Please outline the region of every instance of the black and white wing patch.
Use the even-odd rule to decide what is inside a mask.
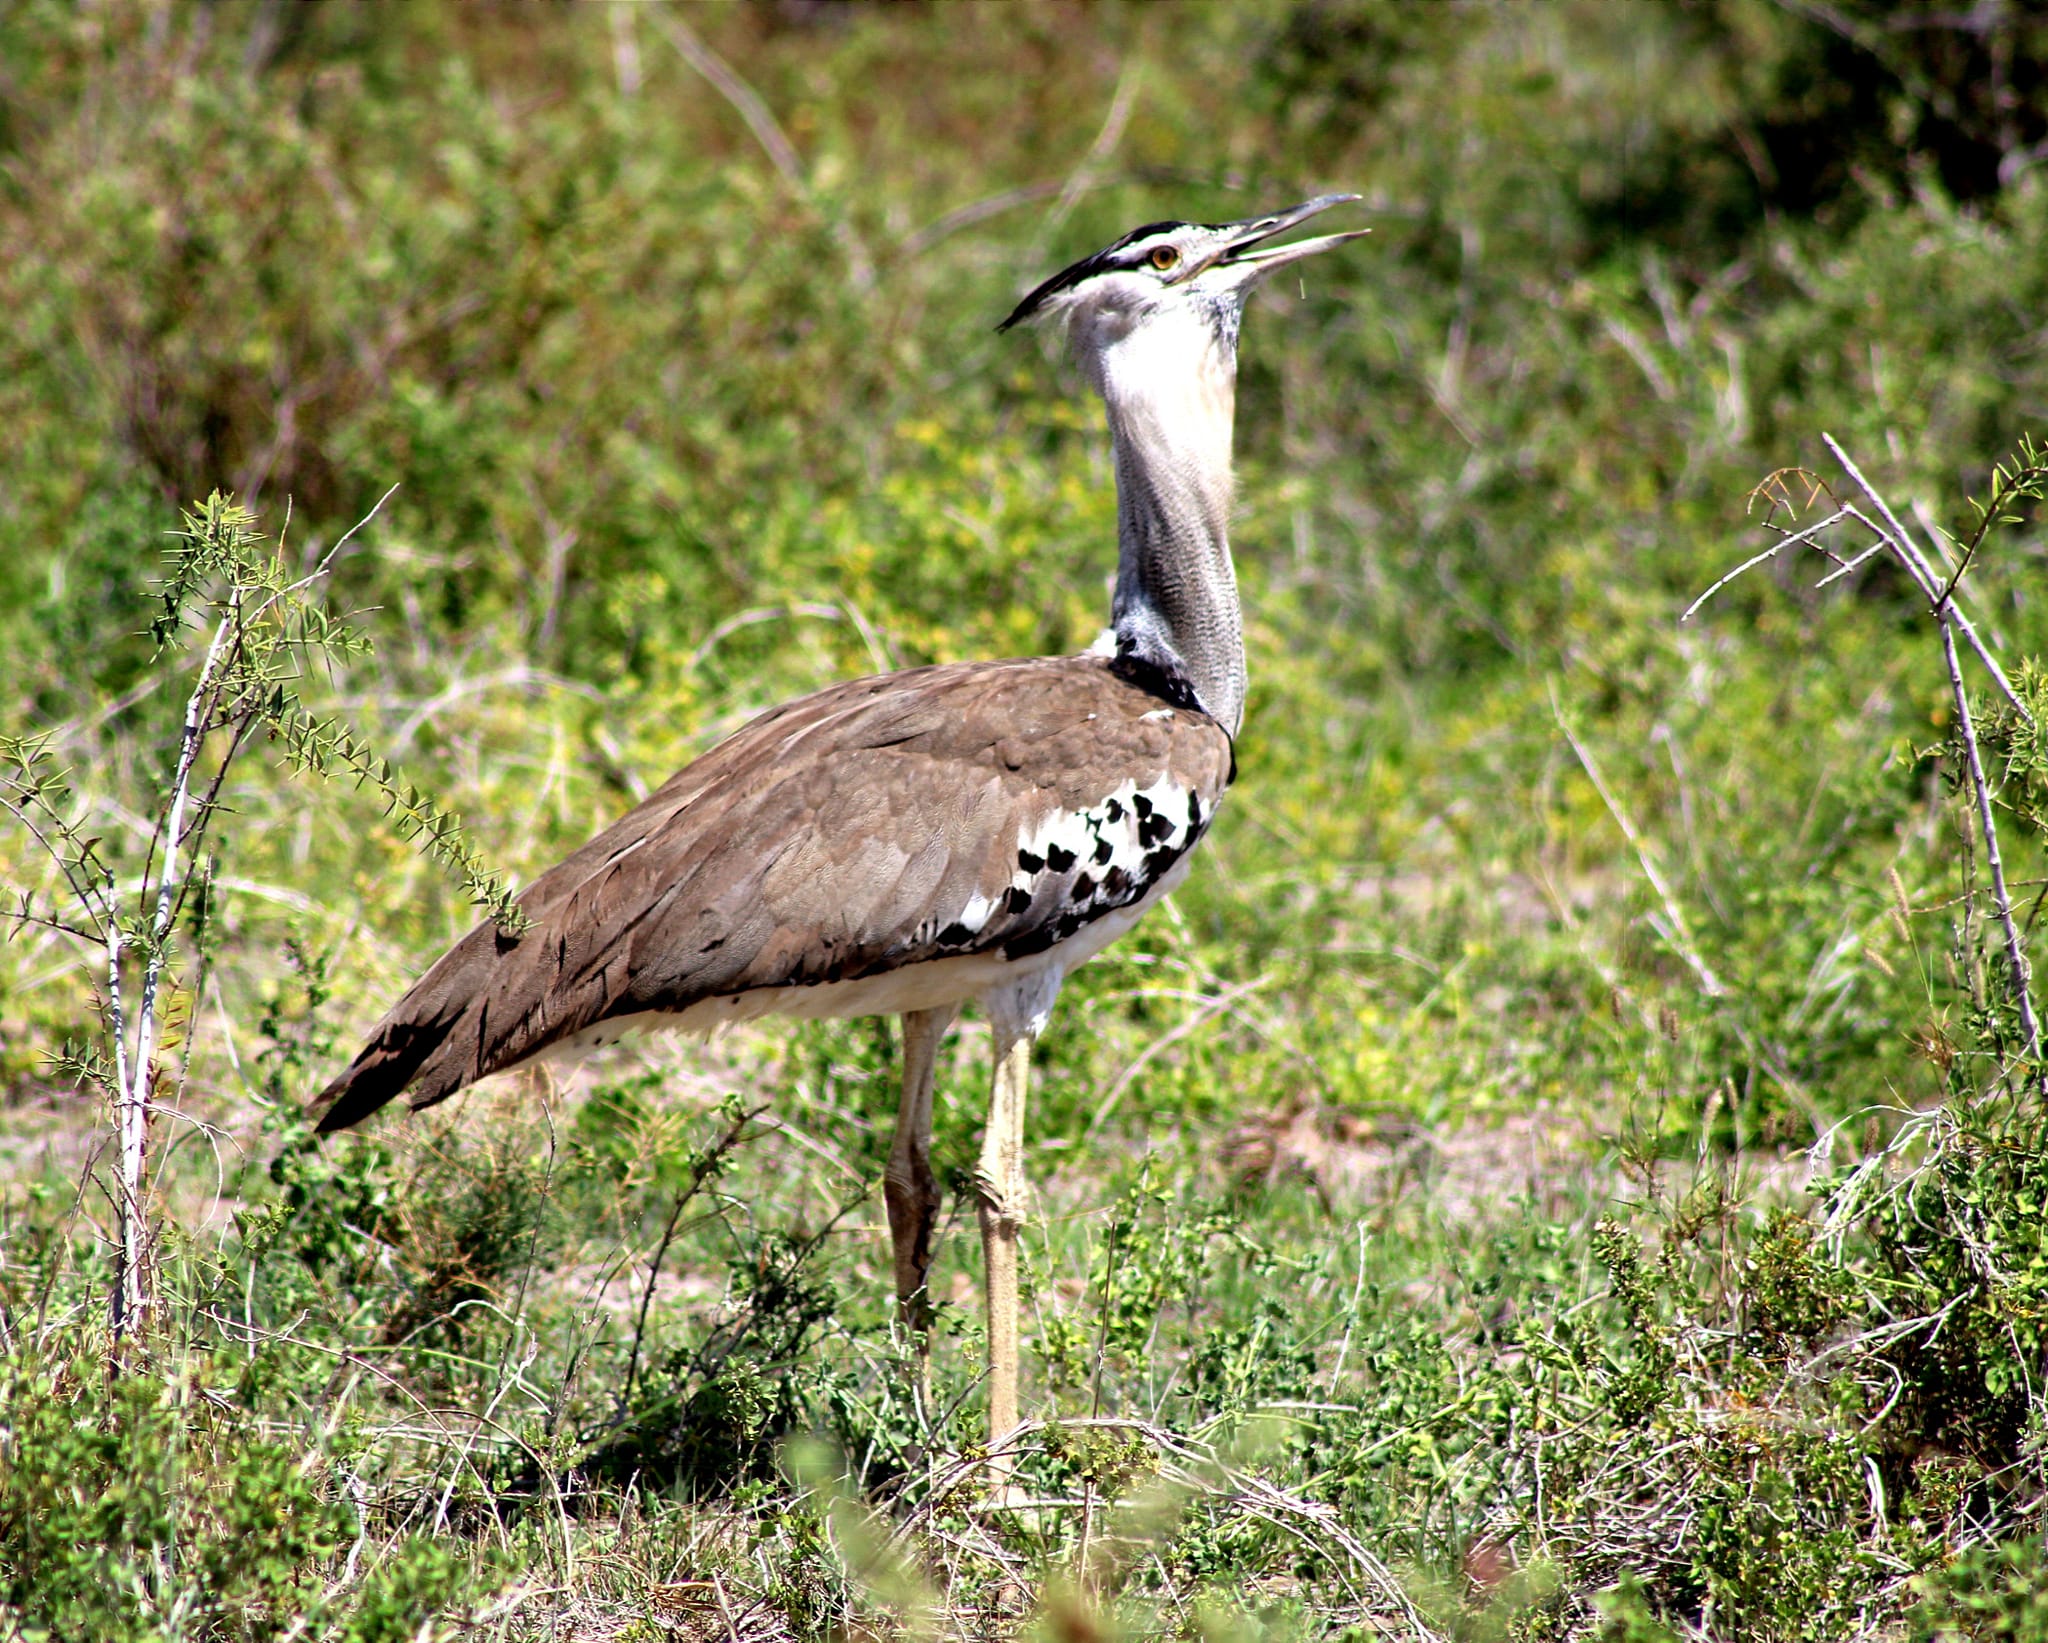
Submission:
[[[1041,814],[1015,841],[1008,885],[993,895],[977,892],[932,939],[943,952],[999,951],[1011,961],[1043,952],[1105,915],[1143,900],[1162,883],[1205,833],[1215,813],[1195,791],[1164,776],[1143,787],[1130,781],[1085,810],[1053,809]]]

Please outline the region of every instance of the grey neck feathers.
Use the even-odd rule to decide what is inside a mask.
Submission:
[[[1234,418],[1235,341],[1203,326],[1147,328],[1126,335],[1099,355],[1094,375],[1105,402],[1115,454],[1118,489],[1120,560],[1112,607],[1118,655],[1137,659],[1185,682],[1203,709],[1235,737],[1241,724],[1247,681],[1240,607],[1226,531],[1232,496],[1231,452]]]

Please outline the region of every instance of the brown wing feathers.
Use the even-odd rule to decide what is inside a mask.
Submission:
[[[532,927],[516,939],[485,923],[464,937],[391,1010],[350,1066],[312,1103],[323,1132],[350,1126],[408,1089],[416,1109],[603,1022],[768,987],[822,984],[972,951],[1027,957],[1138,895],[1198,839],[1231,776],[1229,740],[1212,719],[1164,700],[1094,657],[935,667],[836,686],[763,715],[684,770],[647,801],[534,883],[519,899]]]

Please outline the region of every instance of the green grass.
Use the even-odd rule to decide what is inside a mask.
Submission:
[[[1112,484],[1094,408],[1045,354],[990,330],[1024,284],[1145,219],[1229,215],[1348,186],[1375,234],[1259,301],[1244,334],[1237,542],[1254,672],[1238,786],[1174,905],[1068,983],[1032,1088],[1026,1484],[1043,1506],[1005,1519],[977,1510],[975,1160],[987,1041],[971,1020],[941,1062],[936,1147],[948,1195],[934,1421],[906,1402],[877,1192],[895,1101],[891,1025],[799,1026],[623,1052],[566,1085],[519,1079],[313,1148],[291,1114],[474,909],[368,793],[291,776],[260,740],[233,767],[204,921],[174,931],[169,1056],[184,1078],[157,1129],[160,1315],[108,1380],[104,1110],[73,1078],[100,1029],[100,959],[31,927],[0,948],[0,1598],[24,1635],[159,1638],[907,1635],[1817,1639],[2037,1635],[2042,1521],[2043,1138],[1985,924],[1938,643],[1921,600],[1880,566],[1816,592],[1817,561],[1759,567],[1681,623],[1697,594],[1768,541],[1750,493],[1771,470],[1804,464],[1842,490],[1825,430],[1912,516],[1967,534],[1967,499],[2048,407],[2042,26],[1886,28],[1875,6],[1816,15],[1745,1],[1615,9],[1546,6],[886,7],[571,10],[10,6],[0,11],[0,676],[0,735],[44,737],[79,798],[70,816],[125,884],[141,874],[196,654],[152,655],[166,532],[218,487],[306,569],[385,496],[321,592],[374,648],[312,659],[300,695],[455,811],[489,865],[526,879],[760,706],[873,667],[1085,646],[1106,611]],[[2039,516],[2028,506],[1970,571],[1965,601],[2014,671],[2045,652]],[[2043,878],[2038,750],[2008,717],[1985,726],[2003,778],[2005,864],[2031,909]],[[803,168],[789,179],[669,38],[693,28],[772,110]],[[52,864],[12,822],[0,827],[0,881],[50,905]]]

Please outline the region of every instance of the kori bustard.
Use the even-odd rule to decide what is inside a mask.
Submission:
[[[1030,1054],[1066,974],[1126,931],[1181,881],[1231,779],[1247,681],[1240,612],[1228,542],[1237,334],[1246,297],[1271,272],[1359,236],[1355,231],[1273,245],[1274,236],[1355,195],[1330,195],[1242,223],[1149,223],[1036,287],[1001,324],[1064,319],[1078,364],[1106,407],[1118,488],[1119,556],[1109,645],[1086,654],[926,667],[838,684],[767,712],[686,767],[650,798],[527,888],[517,899],[530,926],[516,938],[486,921],[444,954],[375,1028],[364,1048],[312,1103],[323,1133],[353,1125],[403,1093],[415,1111],[544,1052],[597,1047],[649,1026],[699,1030],[773,1014],[810,1018],[896,1013],[903,1017],[903,1087],[885,1193],[901,1315],[928,1361],[926,1284],[940,1199],[929,1155],[936,1050],[963,1002],[979,1001],[994,1031],[994,1086],[976,1183],[985,1255],[990,1437],[997,1442],[1018,1425],[1017,1245],[1024,1205],[1023,1126]]]

